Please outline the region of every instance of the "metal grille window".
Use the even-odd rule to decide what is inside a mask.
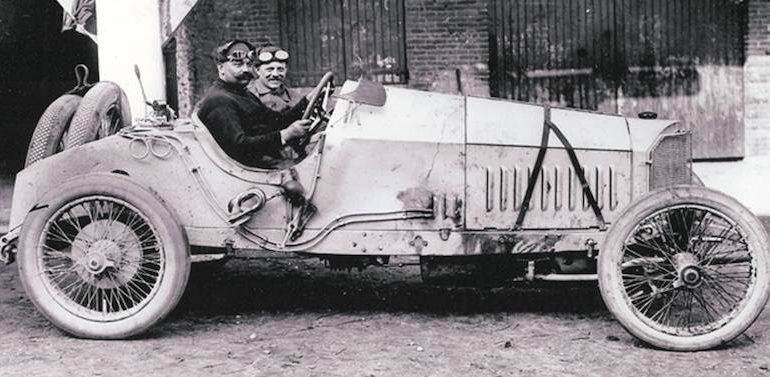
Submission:
[[[404,20],[404,0],[299,0],[279,2],[281,43],[290,53],[290,82],[296,86],[314,86],[326,71],[332,71],[340,79],[357,79],[361,76],[387,84],[396,84],[407,83],[406,54]]]
[[[652,166],[650,184],[651,189],[673,186],[679,184],[688,184],[692,183],[692,175],[691,164],[688,159],[691,154],[691,138],[689,133],[681,134],[669,134],[663,137],[654,148],[651,155]]]

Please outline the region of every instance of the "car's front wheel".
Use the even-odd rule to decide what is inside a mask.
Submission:
[[[124,176],[113,174],[93,174],[63,183],[55,192],[47,194],[29,213],[21,230],[18,256],[20,276],[27,295],[41,312],[59,328],[75,336],[99,339],[119,339],[139,334],[162,319],[176,306],[186,286],[190,269],[189,246],[184,232],[176,218],[154,194]]]
[[[630,333],[651,345],[668,350],[691,351],[708,349],[730,341],[744,332],[760,314],[768,299],[770,285],[769,280],[768,236],[757,218],[736,200],[716,191],[696,186],[678,186],[651,192],[626,209],[609,231],[599,255],[598,268],[600,290],[607,307]]]

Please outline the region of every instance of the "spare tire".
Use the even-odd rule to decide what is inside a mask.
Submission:
[[[85,94],[79,107],[72,118],[70,129],[65,144],[65,148],[71,148],[114,134],[122,128],[129,126],[131,121],[130,110],[127,97],[123,90],[116,84],[111,82],[99,82]]]
[[[52,155],[64,149],[64,144],[69,126],[72,119],[82,100],[80,96],[72,94],[64,94],[51,103],[46,109],[35,127],[29,146],[24,166],[28,166],[44,158]]]

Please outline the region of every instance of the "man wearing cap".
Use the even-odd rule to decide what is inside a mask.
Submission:
[[[246,90],[246,86],[253,77],[251,64],[254,58],[253,46],[244,40],[232,40],[218,47],[214,52],[217,63],[218,78],[207,91],[199,105],[197,116],[210,131],[214,138],[229,156],[246,165],[266,168],[273,167],[276,161],[280,160],[283,147],[299,139],[307,133],[310,124],[310,120],[300,120],[303,112],[308,103],[308,96],[300,98],[297,103],[280,111],[276,111],[268,107]]]
[[[282,111],[287,109],[294,105],[301,96],[294,91],[286,86],[284,81],[288,70],[287,63],[289,56],[288,52],[276,46],[266,46],[256,50],[254,66],[254,70],[255,78],[249,84],[247,88],[253,94],[265,105],[276,111]]]

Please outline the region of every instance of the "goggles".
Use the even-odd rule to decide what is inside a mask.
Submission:
[[[235,62],[242,62],[246,64],[250,64],[254,59],[254,51],[250,51],[236,50],[226,56],[226,61]]]
[[[267,63],[273,61],[280,61],[282,62],[288,60],[289,54],[284,50],[280,49],[274,52],[268,51],[263,51],[258,54],[257,58],[260,63]]]
[[[231,62],[242,61],[246,59],[254,60],[254,54],[252,45],[245,41],[241,40],[232,40],[225,44],[218,47],[216,51],[216,55],[218,56],[218,61],[222,62],[229,61]],[[226,55],[227,52],[233,45],[240,43],[244,45],[247,48],[245,49],[240,48],[233,51]]]

